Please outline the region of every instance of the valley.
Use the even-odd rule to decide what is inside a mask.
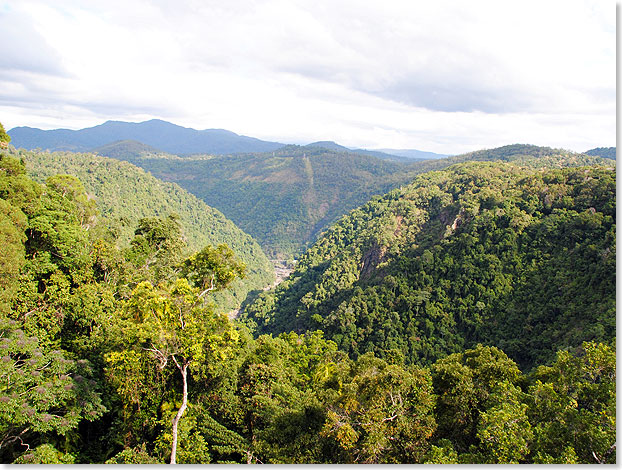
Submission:
[[[5,352],[0,371],[7,384],[0,392],[0,460],[17,463],[99,463],[152,464],[173,460],[182,463],[590,463],[615,461],[616,369],[616,192],[615,149],[598,148],[584,154],[533,145],[513,145],[428,160],[409,160],[353,151],[328,142],[225,155],[173,155],[149,143],[120,139],[101,143],[97,153],[28,150],[7,145],[0,153],[0,244],[0,346]],[[61,132],[62,146],[75,145]],[[15,435],[33,448],[23,449]],[[172,428],[180,440],[173,446]]]
[[[0,465],[391,465],[617,465],[617,292],[617,170],[620,4],[593,0],[569,2],[419,1],[150,1],[0,0]]]

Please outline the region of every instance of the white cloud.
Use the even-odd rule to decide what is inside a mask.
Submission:
[[[261,138],[292,142],[332,139],[349,146],[411,148],[452,153],[517,142],[583,149],[615,143],[615,3],[611,1],[529,1],[517,2],[440,0],[435,2],[338,0],[134,1],[23,0],[9,3],[0,1],[0,56],[11,63],[0,68],[0,118],[7,128],[22,125],[77,128],[111,119],[139,120],[155,116],[194,128],[220,127]]]

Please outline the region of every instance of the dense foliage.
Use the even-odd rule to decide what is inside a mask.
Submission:
[[[480,343],[499,346],[524,368],[551,360],[558,349],[576,348],[585,340],[610,341],[615,338],[615,172],[602,166],[548,170],[524,168],[508,163],[472,163],[458,164],[444,171],[427,173],[417,178],[412,184],[375,199],[351,213],[329,229],[301,259],[293,274],[274,291],[262,294],[242,315],[259,334],[320,329],[344,351],[355,357],[371,351],[384,358],[393,349],[404,355],[407,363],[427,364]]]
[[[241,228],[255,238],[269,256],[286,259],[298,255],[320,230],[347,211],[363,203],[375,194],[381,194],[411,179],[405,171],[404,165],[372,157],[311,147],[288,146],[275,152],[260,154],[244,154],[228,156],[183,158],[149,155],[129,160],[160,178],[175,182],[210,205],[222,211]]]
[[[565,164],[584,165],[603,160],[557,149],[527,145],[512,145],[448,158],[411,162],[386,161],[376,156],[362,155],[338,146],[332,148],[287,146],[274,152],[214,157],[200,156],[183,158],[140,151],[133,154],[126,144],[108,154],[117,158],[125,159],[165,180],[175,182],[210,205],[220,210],[240,227],[255,238],[269,256],[284,259],[298,256],[315,240],[319,233],[347,212],[366,202],[372,197],[408,183],[418,174],[447,167],[456,163],[475,160],[525,161],[536,157],[554,164],[557,155],[564,155]]]
[[[595,156],[610,159],[616,160],[616,147],[598,147],[585,152],[586,155]]]
[[[98,218],[103,219],[99,225],[107,227],[121,246],[127,246],[132,238],[138,221],[143,218],[176,216],[183,230],[187,247],[185,254],[197,251],[206,245],[227,244],[247,266],[247,273],[244,282],[236,281],[227,291],[216,295],[219,307],[228,311],[238,307],[250,291],[261,289],[273,282],[274,278],[272,265],[256,242],[217,210],[210,207],[175,184],[163,182],[131,164],[89,154],[33,152],[22,150],[8,152],[15,157],[23,159],[33,178],[41,182],[50,176],[61,173],[78,177],[84,185],[89,196],[97,202]]]
[[[11,138],[6,132],[2,124],[0,122],[0,148],[8,148],[8,144],[11,140]]]
[[[150,146],[134,140],[120,140],[90,150],[91,153],[112,158],[119,160],[130,160],[136,156],[151,155],[166,155],[166,153]]]
[[[41,184],[28,177],[24,163],[5,151],[0,154],[0,449],[1,463],[123,463],[127,464],[190,463],[615,463],[615,349],[606,342],[585,342],[539,359],[528,374],[497,346],[475,344],[417,365],[399,348],[364,351],[352,358],[319,331],[253,337],[246,327],[217,312],[213,293],[247,274],[247,268],[227,245],[208,245],[188,254],[181,217],[168,214],[137,219],[129,243],[121,243],[98,212],[97,201],[89,197],[81,181],[70,175],[51,175]],[[434,261],[438,236],[448,230],[443,220],[461,220],[443,239],[454,248],[446,256],[460,256],[459,246],[450,243],[469,227],[496,219],[507,205],[523,233],[532,231],[538,255],[531,266],[566,274],[576,260],[570,287],[580,287],[591,271],[594,289],[607,299],[609,286],[598,281],[607,272],[615,251],[604,252],[599,232],[614,233],[615,199],[609,199],[613,173],[601,168],[543,172],[489,164],[472,164],[427,176],[431,193],[419,181],[371,203],[347,218],[362,229],[379,214],[390,224],[393,207],[401,207],[400,220],[367,240],[411,239],[408,245],[394,245],[404,252],[426,246]],[[370,284],[389,277],[391,258],[401,259],[398,252],[386,251],[386,258],[370,255],[361,271]],[[522,198],[534,184],[544,192],[544,214],[534,228],[519,211],[540,207],[538,197]],[[350,245],[342,222],[328,233],[341,233],[342,246],[320,241],[311,253],[348,251]],[[470,273],[480,264],[490,250],[481,233],[482,249],[465,237],[462,243],[475,255]],[[430,231],[417,230],[429,207],[439,209],[440,223],[433,216],[422,222]],[[548,266],[547,262],[562,262],[554,254],[569,247],[567,264]],[[579,263],[600,256],[602,273]],[[514,207],[495,189],[504,180],[504,193],[516,198]],[[399,200],[402,192],[420,201],[418,207]],[[583,244],[586,226],[594,233],[589,245]],[[457,203],[444,209],[453,187]],[[560,229],[556,248],[548,234]],[[589,299],[589,291],[575,303],[577,309]],[[342,282],[350,282],[352,269],[343,271]],[[416,272],[407,271],[408,279],[416,280]],[[418,306],[429,307],[425,297]]]

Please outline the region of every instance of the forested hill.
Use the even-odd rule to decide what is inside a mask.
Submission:
[[[432,159],[413,163],[412,166],[417,174],[446,168],[457,163],[473,161],[494,161],[513,162],[526,166],[534,166],[555,168],[556,167],[589,165],[596,164],[610,164],[599,155],[590,155],[573,152],[568,150],[525,144],[512,144],[496,148],[485,149],[440,159]]]
[[[285,293],[305,289],[299,321],[290,316],[290,323],[322,322],[350,356],[319,331],[253,337],[245,326],[215,311],[212,294],[245,273],[244,267],[227,246],[207,247],[189,256],[184,253],[183,228],[175,215],[139,219],[129,246],[120,247],[117,233],[98,212],[93,196],[74,175],[53,175],[42,184],[31,179],[18,156],[28,157],[28,152],[0,151],[0,464],[206,464],[210,463],[321,464],[406,464],[616,463],[616,358],[614,328],[615,225],[614,172],[603,168],[528,170],[501,163],[469,163],[428,175],[353,212],[327,233],[305,258]],[[526,372],[497,347],[480,345],[432,360],[481,334],[504,330],[502,320],[512,335],[506,346],[515,352],[528,335],[527,346],[550,358],[553,345],[574,344],[581,336],[605,339],[559,352],[545,365]],[[131,166],[95,158],[84,174],[105,184],[136,184],[124,171]],[[326,317],[322,309],[339,297],[344,301]],[[405,342],[410,342],[424,367],[416,365]],[[59,153],[42,156],[40,162],[64,157]],[[0,125],[0,145],[9,142]],[[134,169],[138,184],[145,174]],[[91,156],[79,154],[71,158],[90,160]],[[265,325],[276,323],[264,314]]]
[[[137,156],[152,155],[162,155],[167,153],[156,148],[142,143],[135,140],[119,140],[93,149],[89,152],[120,160],[126,160],[130,161]]]
[[[95,199],[100,216],[106,219],[103,224],[114,228],[118,244],[122,247],[127,246],[132,238],[139,220],[145,217],[166,217],[171,214],[178,214],[186,240],[188,252],[199,251],[204,245],[226,243],[247,266],[247,275],[245,279],[236,281],[229,290],[216,296],[220,307],[224,309],[236,308],[245,298],[249,291],[263,288],[274,281],[273,267],[258,244],[219,211],[207,205],[175,184],[161,181],[132,164],[94,155],[63,152],[48,153],[19,150],[8,153],[14,157],[23,158],[32,177],[41,182],[56,174],[68,174],[78,177],[88,191]]]
[[[346,151],[316,147],[288,146],[273,152],[227,156],[201,156],[180,158],[176,156],[150,153],[142,150],[132,154],[132,145],[121,143],[114,148],[114,157],[128,160],[166,181],[174,182],[219,210],[257,240],[269,256],[279,258],[297,256],[314,241],[318,234],[345,213],[366,202],[369,198],[408,183],[418,174],[447,167],[458,162],[476,160],[524,161],[536,159],[555,166],[557,156],[563,155],[566,164],[589,164],[603,160],[598,157],[590,157],[562,150],[528,145],[513,145],[446,158],[404,163]]]
[[[522,366],[528,368],[552,359],[557,349],[576,348],[585,340],[613,341],[615,337],[615,216],[615,169],[599,166],[545,170],[542,165],[576,165],[576,156],[523,160],[522,165],[496,162],[468,162],[419,176],[412,184],[388,193],[351,212],[328,230],[300,260],[294,273],[272,292],[262,294],[242,315],[260,333],[321,329],[344,350],[354,357],[372,351],[383,358],[390,354],[404,355],[408,363],[428,364],[444,356],[481,343],[498,346]]]
[[[406,165],[369,156],[314,147],[289,146],[274,152],[225,156],[186,158],[147,156],[131,160],[163,180],[175,182],[210,205],[219,209],[245,231],[253,236],[270,256],[285,258],[298,255],[319,232],[340,216],[368,200],[371,196],[384,193],[411,180],[413,176]]]
[[[585,152],[586,155],[597,156],[604,158],[616,160],[616,147],[607,147],[605,148],[601,147],[589,150]]]

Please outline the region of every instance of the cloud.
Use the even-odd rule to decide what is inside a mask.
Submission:
[[[384,2],[381,8],[364,3],[336,2],[336,15],[325,15],[321,8],[306,8],[305,13],[310,17],[280,29],[285,52],[272,62],[276,69],[326,81],[337,82],[354,89],[409,105],[443,111],[481,111],[491,113],[536,112],[566,112],[584,109],[603,88],[616,89],[613,68],[615,54],[612,48],[616,33],[605,28],[614,22],[602,17],[602,10],[595,8],[593,2],[514,2],[438,2]],[[311,30],[321,39],[309,39],[312,35]]]
[[[615,8],[614,2],[548,1],[499,2],[439,0],[434,2],[342,0],[237,0],[233,1],[97,0],[22,0],[5,5],[0,1],[0,95],[0,117],[22,125],[25,121],[77,127],[110,119],[164,118],[194,128],[220,127],[263,138],[295,141],[332,139],[351,146],[408,147],[452,153],[462,145],[514,137],[520,130],[528,134],[515,141],[530,142],[545,134],[580,143],[579,134],[590,130],[594,142],[609,134],[615,138]],[[516,128],[503,130],[496,123]],[[569,123],[558,118],[569,115]]]
[[[23,71],[42,74],[49,74],[58,76],[66,73],[61,64],[61,56],[33,26],[28,16],[9,7],[0,11],[0,73],[5,76],[8,72]]]

